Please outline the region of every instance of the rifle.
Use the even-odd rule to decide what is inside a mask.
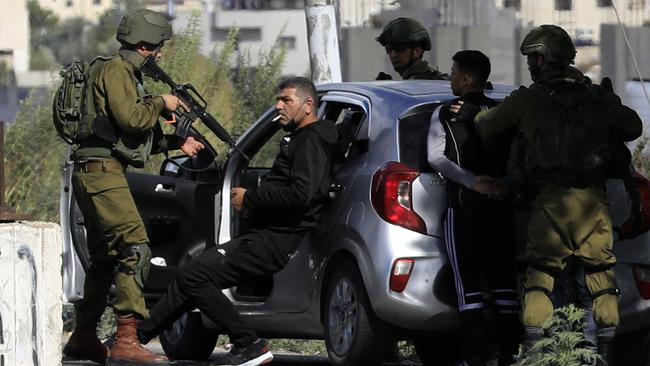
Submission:
[[[210,114],[206,111],[207,103],[191,83],[179,84],[175,83],[157,64],[153,57],[147,57],[140,69],[142,73],[151,77],[156,81],[161,81],[168,85],[171,89],[172,94],[176,96],[184,102],[188,107],[190,111],[185,111],[180,108],[173,112],[176,119],[176,124],[175,135],[183,139],[187,138],[192,122],[199,117],[205,126],[222,141],[226,143],[229,147],[237,150],[248,160],[245,154],[236,147],[235,141],[217,120]]]

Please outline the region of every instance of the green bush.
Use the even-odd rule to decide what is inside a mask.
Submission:
[[[594,366],[599,358],[595,350],[595,345],[584,337],[585,323],[584,319],[585,311],[573,305],[569,305],[555,310],[551,319],[545,323],[544,328],[545,337],[533,343],[532,347],[526,352],[521,349],[515,366]]]

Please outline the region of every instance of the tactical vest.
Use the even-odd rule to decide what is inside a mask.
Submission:
[[[611,115],[604,99],[593,90],[590,84],[583,82],[571,82],[572,79],[559,79],[536,85],[535,88],[543,92],[543,97],[550,98],[551,107],[538,111],[538,120],[532,143],[526,148],[525,165],[534,181],[544,182],[573,187],[584,187],[603,182],[608,168],[611,162],[610,129]]]
[[[152,147],[154,134],[152,130],[139,134],[134,135],[123,133],[115,121],[106,116],[96,113],[96,117],[92,124],[92,134],[80,142],[77,150],[73,152],[73,159],[78,160],[82,160],[96,158],[115,158],[121,161],[137,168],[142,168],[149,157]],[[142,83],[130,69],[129,71],[136,89],[139,101],[149,97]],[[91,89],[88,99],[94,102]]]

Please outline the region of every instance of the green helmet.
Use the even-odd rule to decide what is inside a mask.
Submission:
[[[521,45],[520,50],[523,55],[540,54],[544,56],[547,62],[560,62],[572,62],[576,54],[576,50],[570,37],[565,30],[560,27],[553,25],[542,25],[531,30],[526,36]]]
[[[123,16],[118,27],[116,38],[120,43],[126,43],[131,45],[135,45],[141,42],[156,45],[171,38],[172,34],[172,29],[170,24],[166,18],[161,14],[148,9],[137,9]]]
[[[376,39],[382,46],[407,45],[419,46],[425,50],[431,50],[431,40],[427,30],[423,27],[421,23],[414,19],[410,18],[399,17],[389,22],[384,28],[381,34]]]

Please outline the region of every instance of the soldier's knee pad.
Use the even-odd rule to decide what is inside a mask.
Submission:
[[[613,327],[619,324],[618,301],[618,297],[620,292],[617,287],[613,271],[609,269],[592,272],[586,269],[585,278],[586,285],[593,299],[593,314],[595,322],[601,327]]]
[[[148,277],[150,269],[151,251],[147,244],[141,244],[137,245],[133,245],[125,247],[121,251],[122,258],[118,267],[118,271],[133,277],[137,284],[142,288]]]
[[[522,306],[522,322],[525,327],[540,327],[552,316],[553,310],[553,305],[551,299],[551,293],[554,283],[554,278],[549,274],[533,268],[529,268],[526,273],[524,288],[524,298]]]

